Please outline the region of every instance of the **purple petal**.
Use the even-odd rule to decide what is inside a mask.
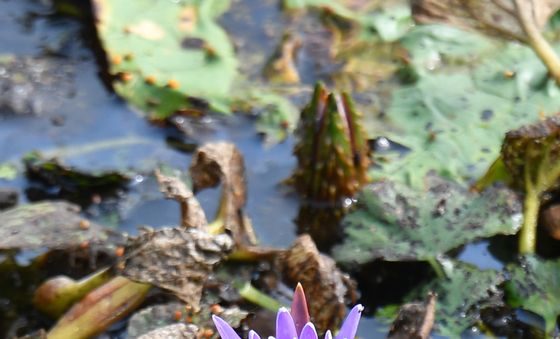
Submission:
[[[251,330],[250,331],[248,335],[248,339],[261,339],[260,337],[255,331]]]
[[[229,324],[219,317],[215,315],[212,315],[212,319],[222,339],[241,339],[239,336]]]
[[[301,335],[303,327],[307,324],[310,320],[307,303],[304,291],[302,286],[299,282],[295,290],[291,307],[291,313],[296,329],[297,334]]]
[[[364,309],[362,305],[356,305],[351,311],[346,318],[340,330],[335,339],[354,339],[356,334],[360,319],[361,313]]]
[[[330,330],[326,330],[328,331],[325,333],[325,335],[324,339],[332,339],[332,334]]]
[[[314,325],[310,322],[308,322],[303,328],[303,329],[299,338],[300,339],[318,339],[318,336],[315,329]]]
[[[283,307],[278,310],[276,325],[276,339],[293,339],[298,337],[294,323],[292,318],[289,312],[286,308]]]

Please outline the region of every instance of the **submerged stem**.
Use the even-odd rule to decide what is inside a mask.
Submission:
[[[527,185],[524,201],[524,218],[519,240],[519,250],[521,254],[531,254],[535,252],[536,244],[536,234],[538,214],[540,205],[539,194],[531,185]]]
[[[277,312],[280,307],[283,305],[275,299],[265,294],[254,287],[247,281],[243,287],[239,289],[239,294],[245,299],[257,305],[269,310],[273,312]]]

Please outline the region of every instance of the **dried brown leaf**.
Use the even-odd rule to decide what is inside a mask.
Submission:
[[[146,232],[133,239],[127,247],[126,251],[128,255],[123,263],[122,274],[131,279],[139,282],[148,283],[170,291],[193,308],[198,309],[203,287],[214,266],[218,264],[233,247],[232,239],[227,235],[223,234],[215,236],[194,228],[185,229],[181,228],[164,228],[156,231]]]
[[[300,77],[296,65],[295,59],[298,51],[302,43],[300,38],[291,33],[285,33],[281,41],[276,50],[270,58],[265,67],[263,73],[270,81],[278,83],[289,84],[296,84],[300,82]]]
[[[205,144],[198,148],[194,154],[190,169],[193,182],[193,189],[195,192],[201,189],[217,186],[220,182],[222,185],[222,190],[219,210],[217,219],[223,223],[223,227],[230,232],[237,246],[241,247],[251,244],[255,244],[256,240],[250,223],[248,219],[244,214],[242,210],[246,203],[246,182],[244,162],[243,157],[234,144],[223,142]]]
[[[86,245],[90,247],[96,245],[108,247],[111,242],[118,242],[122,241],[121,237],[97,224],[89,221],[79,215],[80,206],[65,202],[43,202],[19,206],[0,213],[0,250],[9,249],[36,249],[40,248],[57,249],[66,249]]]
[[[181,225],[185,227],[205,227],[207,224],[207,220],[204,211],[192,192],[179,178],[172,177],[163,175],[158,169],[155,173],[156,178],[163,194],[168,198],[178,201],[181,207]]]
[[[403,305],[400,309],[398,314],[389,331],[388,338],[391,339],[404,339],[408,338],[415,339],[428,339],[435,320],[436,298],[437,300],[436,294],[430,293],[424,303],[410,303]]]
[[[515,0],[472,0],[468,1],[460,0],[414,0],[413,5],[413,14],[416,21],[423,23],[443,22],[458,27],[477,30],[500,37],[526,42],[528,38],[518,18]],[[538,29],[543,29],[551,15],[560,8],[560,0],[525,0],[526,9],[532,13],[531,17],[534,24]]]
[[[290,249],[283,254],[280,258],[283,274],[292,285],[301,282],[306,292],[307,299],[310,300],[309,309],[313,322],[321,331],[335,327],[343,318],[346,312],[345,299],[348,295],[354,300],[355,290],[355,284],[349,277],[338,269],[333,259],[325,255],[320,254],[315,244],[309,235],[303,235],[298,237]]]

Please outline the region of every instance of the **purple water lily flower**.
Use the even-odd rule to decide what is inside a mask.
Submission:
[[[318,335],[314,326],[310,321],[305,295],[302,287],[299,283],[294,294],[294,299],[292,303],[291,312],[284,308],[280,308],[277,314],[276,325],[276,336],[268,339],[318,339]],[[363,309],[362,305],[356,305],[349,313],[335,339],[354,339],[356,334],[359,322]],[[214,315],[212,317],[215,325],[222,339],[241,339],[231,326],[218,316]],[[251,330],[248,335],[248,339],[260,339],[260,337],[256,332]],[[325,333],[325,339],[333,339],[330,330]]]

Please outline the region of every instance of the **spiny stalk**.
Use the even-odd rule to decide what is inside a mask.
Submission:
[[[369,154],[369,147],[362,126],[362,115],[355,108],[351,98],[348,94],[329,93],[320,82],[315,88],[312,100],[302,111],[299,127],[296,132],[299,140],[294,149],[294,153],[298,160],[298,166],[292,177],[292,181],[297,191],[309,200],[316,202],[338,203],[344,198],[353,196],[360,187],[368,181],[367,170],[370,163]]]

